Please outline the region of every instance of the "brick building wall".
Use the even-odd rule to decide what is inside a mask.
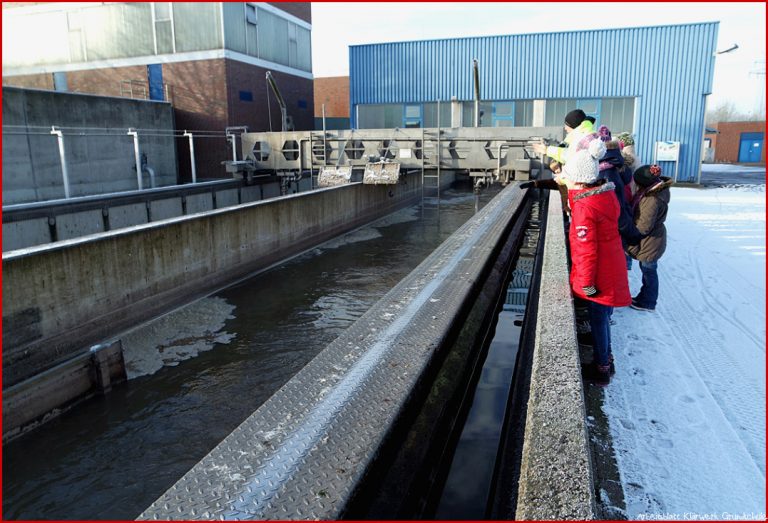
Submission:
[[[314,83],[315,117],[322,117],[322,104],[325,104],[325,111],[326,117],[344,117],[349,118],[350,114],[349,101],[349,76],[341,76],[337,77],[315,78]]]
[[[713,126],[718,130],[718,134],[707,134],[706,137],[712,139],[712,146],[715,150],[715,157],[714,159],[716,163],[738,163],[739,157],[739,150],[742,133],[763,133],[763,140],[765,140],[766,121],[752,121],[750,122],[721,122]],[[765,142],[763,145],[760,164],[765,164]]]
[[[281,10],[307,22],[311,23],[311,2],[268,2],[268,3]]]
[[[247,125],[251,131],[269,131],[271,116],[272,130],[280,131],[281,118],[278,103],[266,81],[266,69],[231,60],[227,60],[227,82],[230,125]],[[314,124],[313,117],[314,105],[312,80],[273,71],[273,76],[284,99],[288,114],[293,119],[295,130],[311,130]],[[269,112],[267,112],[267,93],[269,93]]]

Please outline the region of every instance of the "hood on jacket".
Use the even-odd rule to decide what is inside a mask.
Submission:
[[[660,176],[661,182],[656,184],[647,191],[644,196],[655,196],[659,198],[668,203],[670,199],[670,193],[669,189],[674,183],[672,179],[668,177]]]
[[[605,206],[605,200],[602,198],[594,198],[596,196],[615,191],[615,186],[613,182],[608,181],[594,187],[576,190],[572,196],[573,205],[579,204],[588,206],[598,213],[609,216],[613,211]]]

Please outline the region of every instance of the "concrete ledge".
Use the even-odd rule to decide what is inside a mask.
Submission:
[[[515,183],[506,188],[447,240],[276,393],[137,519],[256,519],[279,520],[309,519],[331,520],[343,517],[347,506],[392,429],[404,412],[432,359],[455,340],[451,335],[463,320],[486,279],[488,266],[495,264],[500,247],[507,239],[511,221],[523,204],[524,194]]]
[[[595,503],[578,348],[575,331],[573,303],[570,290],[561,202],[558,191],[550,191],[542,268],[532,372],[516,514],[516,520],[584,520],[595,519]]]
[[[3,417],[3,443],[7,442],[68,409],[78,402],[96,394],[104,394],[110,391],[113,385],[127,380],[121,343],[117,341],[104,346],[95,346],[89,351],[3,391],[2,397]]]
[[[356,184],[281,197],[137,226],[41,246],[3,253],[3,384],[7,387],[72,357],[89,346],[178,305],[206,295],[221,287],[414,202],[421,195],[419,175],[409,175],[404,182],[394,186],[367,186]]]

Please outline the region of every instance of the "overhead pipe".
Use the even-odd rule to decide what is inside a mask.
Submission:
[[[474,108],[474,127],[480,127],[480,84],[479,75],[478,60],[473,58],[473,66],[474,88],[475,99]]]
[[[278,103],[280,107],[281,117],[281,132],[286,132],[288,129],[288,119],[287,108],[285,102],[273,76],[271,71],[266,71],[266,79],[270,86],[277,99]]]
[[[66,159],[64,140],[62,131],[53,126],[51,128],[51,134],[57,136],[60,157],[60,161],[62,170],[62,175],[65,198],[70,199],[70,190],[67,164]]]
[[[191,166],[192,184],[197,182],[196,172],[195,157],[194,147],[193,134],[185,130],[183,136],[188,137],[189,141],[190,158]],[[233,156],[236,156],[236,152],[234,146],[234,136],[232,140],[233,144]]]
[[[140,152],[138,132],[133,128],[129,128],[127,135],[133,136],[134,146],[135,165],[137,176],[138,190],[143,190],[142,171],[141,159]]]

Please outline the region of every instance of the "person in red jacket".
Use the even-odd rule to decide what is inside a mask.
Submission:
[[[561,179],[568,186],[571,205],[571,220],[569,232],[572,265],[570,277],[572,290],[575,296],[587,300],[591,330],[594,338],[593,349],[593,363],[584,369],[584,378],[601,385],[608,385],[613,368],[613,358],[611,350],[610,319],[614,307],[629,306],[631,301],[624,253],[618,227],[620,208],[612,182],[607,182],[599,177],[599,159],[607,152],[604,143],[597,139],[591,141],[586,149],[579,151],[564,165]]]

